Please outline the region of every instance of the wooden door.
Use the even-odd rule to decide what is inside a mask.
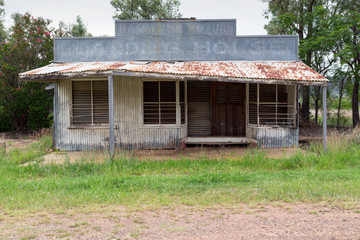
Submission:
[[[214,136],[245,136],[245,84],[235,83],[221,83],[213,82],[211,86],[211,118],[212,122],[211,135]]]

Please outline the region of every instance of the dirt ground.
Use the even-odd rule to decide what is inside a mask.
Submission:
[[[248,153],[248,148],[245,146],[229,146],[227,147],[193,147],[180,150],[144,150],[128,151],[124,150],[115,154],[115,157],[132,158],[143,160],[164,160],[185,158],[192,159],[199,159],[205,157],[209,159],[225,159],[238,158]],[[101,162],[109,158],[108,153],[103,151],[90,151],[88,152],[52,152],[32,162],[28,162],[22,165],[32,164],[39,160],[41,164],[62,164],[66,161],[70,161],[72,163],[83,160]],[[297,151],[301,151],[300,149],[292,148],[262,149],[261,152],[263,152],[265,156],[273,158],[280,158],[284,156],[289,156],[293,154]]]
[[[208,240],[215,239],[360,239],[360,211],[340,209],[326,205],[298,204],[287,204],[279,203],[268,206],[258,206],[252,207],[243,205],[228,207],[216,207],[199,209],[188,207],[166,207],[150,210],[130,210],[123,207],[110,206],[91,210],[80,209],[52,212],[39,212],[20,215],[0,215],[0,239],[204,239]]]

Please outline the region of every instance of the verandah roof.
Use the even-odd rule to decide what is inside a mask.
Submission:
[[[52,81],[56,79],[67,78],[72,78],[109,75],[110,74],[143,77],[200,80],[241,82],[276,83],[287,84],[310,85],[320,85],[325,86],[329,83],[327,79],[300,61],[201,61],[171,62],[149,61],[137,62],[132,61],[130,62],[84,62],[52,63],[43,67],[29,71],[20,74],[20,79],[26,81]]]

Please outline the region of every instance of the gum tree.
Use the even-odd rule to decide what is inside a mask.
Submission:
[[[314,49],[302,48],[302,43],[317,35],[318,30],[318,26],[314,23],[314,19],[324,4],[325,0],[262,0],[263,2],[268,3],[268,9],[264,14],[266,18],[270,20],[265,28],[269,34],[295,34],[299,36],[300,45],[299,50],[299,56],[307,66],[313,67]],[[302,96],[303,100],[301,112],[302,119],[306,122],[310,122],[310,88],[305,85],[302,89]]]

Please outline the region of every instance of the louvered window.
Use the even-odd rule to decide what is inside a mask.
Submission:
[[[294,126],[296,117],[295,90],[295,86],[276,85],[258,84],[249,84],[249,102],[248,109],[249,117],[248,119],[250,124],[261,126],[271,125],[280,126]]]
[[[179,92],[180,98],[180,106],[181,120],[181,124],[185,124],[186,120],[186,114],[185,116],[186,112],[185,114],[186,109],[184,108],[186,108],[185,103],[185,83],[182,81],[180,81],[179,84],[179,88],[180,94]]]
[[[177,106],[179,105],[180,111],[180,118],[181,123],[185,123],[185,89],[184,82],[179,82],[179,104],[177,103],[176,92],[177,86],[176,88],[177,81],[144,81],[143,86],[143,107],[144,124],[177,124]]]
[[[108,96],[108,86],[107,81],[90,80],[88,81],[72,81],[72,124],[77,125],[86,125],[107,124],[109,121]]]

